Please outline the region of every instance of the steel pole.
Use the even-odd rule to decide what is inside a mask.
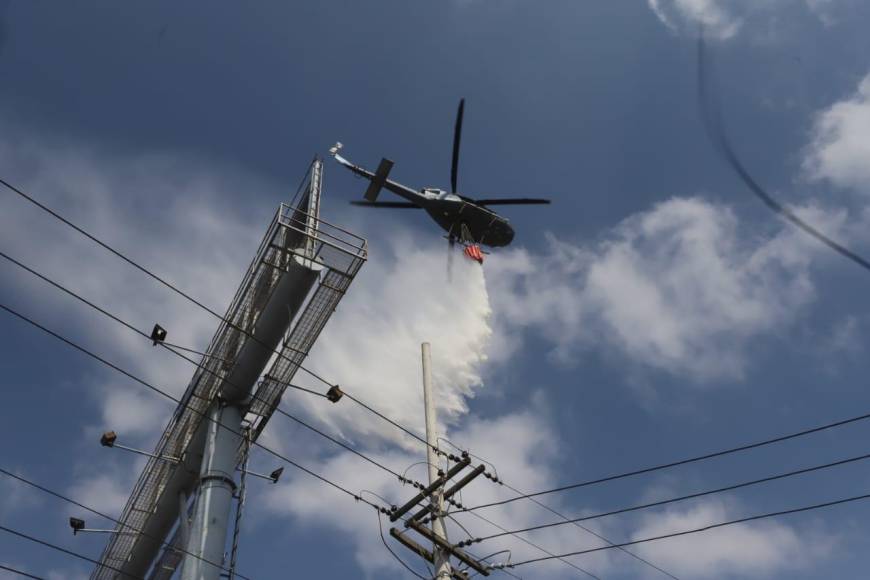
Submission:
[[[431,349],[429,343],[422,343],[422,352],[423,383],[427,448],[427,457],[429,480],[430,485],[438,479],[438,465],[439,457],[435,450],[437,445],[436,422],[436,409],[433,399],[433,393],[431,371]],[[447,542],[447,535],[443,515],[443,484],[432,495],[430,500],[433,504],[432,533]],[[452,578],[452,570],[448,553],[435,543],[433,543],[433,551],[435,574],[435,580],[448,580]]]
[[[239,435],[242,429],[242,410],[238,405],[225,403],[217,399],[210,408],[205,447],[200,474],[199,494],[196,500],[193,518],[190,524],[188,540],[182,566],[181,580],[218,580],[223,570],[215,564],[223,564],[231,507],[236,486],[234,476],[241,439]]]

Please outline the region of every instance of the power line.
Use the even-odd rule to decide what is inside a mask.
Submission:
[[[212,309],[104,242],[24,192],[0,178],[0,183],[52,216],[166,287],[242,333],[267,347],[252,334],[228,320]],[[3,257],[65,292],[75,297],[113,319],[147,338],[149,336],[96,305],[84,299],[25,265],[0,252]],[[400,424],[346,391],[344,395],[360,406],[396,427],[405,433],[428,446],[426,440],[416,433]],[[280,413],[327,438],[346,449],[398,477],[396,472],[377,462],[282,410],[276,409]],[[318,374],[298,364],[299,368],[331,388],[334,384],[328,381]],[[312,393],[314,392],[288,383],[288,386]],[[288,358],[274,348],[270,350],[284,358]],[[199,364],[176,352],[180,356],[202,368]],[[444,454],[440,449],[435,448],[436,453]],[[162,345],[171,351],[171,346]],[[343,489],[347,494],[354,495]],[[543,552],[549,553],[539,547]]]
[[[600,534],[582,525],[577,520],[573,521],[563,514],[547,505],[535,498],[529,498],[529,500],[564,520],[559,524],[565,524],[569,523],[611,545],[615,545],[612,541]],[[635,553],[624,548],[620,547],[619,550],[638,561],[675,580],[680,580],[675,575],[660,567]],[[520,491],[508,484],[504,485],[516,493],[522,494]],[[497,536],[505,536],[504,532]]]
[[[548,555],[549,558],[556,559],[584,574],[587,576],[596,580],[602,580],[599,577],[567,559],[558,556],[546,549],[517,533],[510,532],[502,526],[475,512],[468,512],[472,515],[498,529],[514,537],[527,545]]]
[[[0,256],[10,262],[104,315],[125,328],[149,340],[150,336],[116,315],[88,300],[66,287],[5,253],[0,250]],[[278,407],[275,411],[307,428],[385,471],[397,477],[401,482],[406,483],[407,479],[392,469],[372,459],[364,454]],[[175,345],[159,342],[161,346],[194,366],[214,375],[214,371],[179,352],[175,349],[179,349],[200,354],[205,354]],[[567,561],[563,562],[592,577],[597,578],[581,567]],[[520,540],[547,554],[552,553],[518,536]],[[382,415],[377,410],[369,408],[371,411],[404,430],[402,426]],[[506,529],[475,513],[475,516],[501,530]],[[583,529],[605,541],[609,540],[579,525]],[[326,382],[324,378],[314,375],[320,380]],[[411,435],[416,436],[413,432],[407,431]],[[366,406],[361,400],[359,404]],[[659,568],[649,563],[653,568]]]
[[[280,357],[296,365],[300,369],[318,380],[331,387],[336,386],[314,372],[297,363],[279,351],[270,347],[247,330],[237,325],[189,294],[183,291],[162,277],[156,274],[90,233],[20,189],[0,177],[0,184],[95,243],[167,288],[246,336]],[[419,441],[426,444],[424,438],[398,423],[359,399],[345,392],[344,394],[352,401],[392,424]],[[308,390],[294,385],[287,385],[302,390]],[[436,452],[441,453],[437,448]]]
[[[229,321],[215,311],[110,246],[22,191],[0,178],[0,183],[70,227],[168,288],[256,341],[253,335]],[[77,299],[148,339],[148,335],[105,310],[81,297],[0,251],[1,256]],[[397,472],[383,465],[279,408],[278,412],[382,469],[402,479]],[[421,436],[400,424],[351,394],[345,392],[344,395],[360,406],[396,427],[410,436],[428,446],[427,442]],[[303,371],[330,387],[335,386],[319,375],[299,365]],[[288,386],[319,395],[323,395],[307,389],[288,384]],[[202,366],[177,352],[176,354],[201,368]],[[190,352],[198,352],[182,347],[175,347]],[[172,345],[162,345],[173,352]],[[280,356],[284,356],[281,352],[271,349]],[[444,454],[436,448],[436,452]],[[537,547],[546,553],[551,553]],[[574,566],[585,573],[586,571]]]
[[[393,557],[408,571],[418,578],[425,580],[429,580],[417,572],[401,559],[390,547],[385,538],[383,532],[383,527],[381,517],[381,513],[377,512],[379,532],[384,546]]]
[[[152,535],[146,533],[142,530],[86,505],[80,502],[17,474],[0,467],[0,474],[16,480],[49,495],[76,506],[105,519],[120,525],[136,533],[158,541],[164,546],[193,557],[225,571],[229,570],[221,565],[176,546],[173,546]],[[236,575],[244,580],[253,580],[237,572]]]
[[[708,90],[708,67],[704,29],[702,25],[698,40],[698,100],[704,126],[713,145],[724,157],[726,161],[752,193],[757,197],[770,209],[806,233],[864,269],[870,270],[870,262],[850,249],[830,238],[802,219],[794,212],[773,198],[754,178],[745,167],[735,151],[725,130],[720,106],[714,92]]]
[[[90,301],[73,291],[5,253],[0,250],[0,256],[10,262],[104,315],[120,325],[146,339],[150,340],[149,335],[118,316]],[[277,406],[275,411],[353,453],[402,480],[402,476],[395,471],[376,461],[313,426]],[[206,366],[177,351],[182,350],[199,354],[206,355],[194,350],[163,342],[157,342],[163,347],[185,361],[210,374],[222,380],[227,380]],[[254,394],[254,400],[263,401]],[[239,386],[227,381],[231,385],[237,387]],[[301,387],[295,387],[305,390]]]
[[[21,570],[16,569],[2,564],[0,564],[0,570],[4,570],[27,578],[32,578],[38,580],[45,580],[44,578],[27,573]]]
[[[174,396],[116,365],[85,348],[40,324],[26,316],[1,303],[0,308],[48,334],[136,382],[172,401],[189,409],[203,418],[236,435],[243,438],[244,434],[229,428],[202,412],[189,407],[189,403],[184,403]],[[344,487],[307,468],[283,455],[256,441],[251,443],[268,453],[351,497],[376,509],[387,509],[376,505],[355,494]]]
[[[567,523],[572,523],[575,527],[608,543],[613,544],[610,540],[602,535],[576,522],[571,522],[568,517],[553,508],[534,498],[529,497],[528,499],[542,508],[559,517]],[[646,565],[675,580],[680,580],[676,576],[649,561],[626,549],[619,550]],[[493,464],[485,459],[466,451],[470,456],[475,457],[483,463],[491,466],[495,472],[496,478],[494,481],[503,485],[515,493],[522,495],[525,493],[498,478],[497,473]],[[502,533],[486,537],[501,537],[507,535],[514,535],[518,532],[511,532],[506,530],[502,527],[496,526],[502,530]],[[462,451],[463,450],[446,438],[439,438],[455,449]],[[481,517],[477,512],[470,511],[471,514]],[[495,526],[495,524],[484,518],[485,521]],[[589,573],[581,568],[579,569],[588,574]],[[477,542],[467,542],[467,545]],[[567,560],[561,560],[564,562],[570,564]]]
[[[64,286],[0,251],[0,257],[2,257],[92,308],[128,329],[150,340],[148,335],[131,324],[101,307],[91,302]],[[277,407],[277,411],[307,428],[317,433],[398,478],[401,482],[406,479],[395,471],[384,465],[370,458],[349,446]],[[177,351],[171,346],[159,343],[172,353],[194,365],[208,372],[214,372]],[[524,538],[516,536],[520,540],[541,551],[551,556],[551,552]],[[479,514],[473,513],[474,516],[501,530],[505,530],[505,528],[494,523]],[[566,560],[561,560],[566,564],[592,577],[598,578],[582,568]],[[55,335],[46,329],[39,327],[53,335]],[[379,414],[377,410],[371,409],[374,413]],[[384,416],[387,421],[392,421]],[[395,423],[398,427],[404,429],[399,425]],[[365,403],[360,402],[364,407]]]
[[[54,550],[94,564],[100,567],[107,568],[121,574],[125,577],[140,580],[145,580],[140,577],[133,576],[126,573],[120,569],[107,564],[102,563],[85,555],[72,551],[47,541],[4,526],[0,524],[0,530],[7,533]]]
[[[471,511],[511,503],[523,499],[556,493],[590,486],[694,463],[762,447],[813,434],[827,430],[870,419],[870,413],[810,428],[800,431],[755,442],[680,460],[589,480],[523,495],[499,501],[466,508],[460,511]]]
[[[730,491],[800,475],[870,459],[870,454],[863,455],[766,477],[708,490],[643,504],[618,509],[570,519],[564,521],[542,524],[511,531],[515,533],[521,533],[560,526],[570,523],[585,521],[656,507]],[[475,539],[473,543],[476,543],[504,536],[506,532]]]
[[[778,511],[721,522],[697,528],[640,539],[609,546],[604,546],[572,552],[559,555],[563,557],[570,557],[608,550],[614,548],[634,545],[703,532],[722,527],[764,519],[826,508],[870,498],[870,494],[861,495],[792,509]],[[511,564],[504,565],[511,568],[547,560],[551,558],[535,558]]]

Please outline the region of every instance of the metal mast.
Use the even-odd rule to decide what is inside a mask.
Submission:
[[[243,461],[247,445],[255,444],[293,378],[366,259],[368,246],[362,238],[319,218],[322,177],[322,161],[315,159],[291,205],[281,204],[232,301],[174,413],[134,489],[99,561],[91,580],[117,580],[121,578],[170,579],[180,565],[184,580],[216,580],[226,571],[225,552],[233,497],[236,491],[236,467]],[[194,499],[189,521],[189,497]],[[132,528],[142,532],[132,534],[125,531]],[[242,433],[248,433],[249,441],[243,441]]]
[[[433,401],[431,367],[431,351],[430,344],[426,341],[422,346],[422,361],[426,435],[428,472],[430,485],[434,484],[440,477],[438,464],[439,458],[436,452],[437,441],[436,426],[436,409]],[[444,487],[442,482],[429,499],[433,507],[432,532],[437,537],[447,542],[447,535],[443,517],[444,509]],[[433,552],[435,572],[435,580],[449,580],[452,576],[452,570],[449,558],[449,552],[443,550],[437,542],[433,542]]]

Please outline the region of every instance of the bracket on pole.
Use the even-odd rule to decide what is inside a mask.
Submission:
[[[404,536],[397,528],[390,528],[390,535],[414,553],[431,563],[434,563],[434,557],[431,551],[428,550],[413,540]],[[456,580],[470,580],[466,572],[458,571],[452,571],[452,577]]]
[[[409,527],[461,561],[479,573],[484,576],[490,576],[490,569],[476,560],[462,550],[436,535],[429,529],[413,521],[408,521]]]
[[[462,470],[470,464],[470,457],[465,457],[458,463],[451,468],[444,474],[439,477],[432,483],[421,491],[412,499],[390,515],[390,521],[394,522],[417,505],[421,501],[432,494]]]
[[[486,466],[481,464],[463,478],[453,486],[444,492],[443,497],[446,501],[461,489],[467,485],[478,476],[485,471]],[[406,527],[409,526],[409,522],[414,521],[418,521],[433,510],[433,505],[430,503],[425,506],[419,511],[410,517],[406,523]]]

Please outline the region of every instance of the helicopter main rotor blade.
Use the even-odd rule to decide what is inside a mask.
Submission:
[[[375,208],[391,208],[414,209],[423,209],[419,206],[409,202],[379,202],[357,201],[350,201],[350,204],[357,206]]]
[[[457,193],[458,171],[458,167],[460,148],[461,136],[464,111],[464,105],[465,99],[462,98],[459,104],[455,124],[452,156],[451,175],[451,193]]]
[[[552,200],[541,198],[492,198],[488,199],[482,199],[474,200],[474,203],[485,206],[490,205],[539,205],[550,204]]]

